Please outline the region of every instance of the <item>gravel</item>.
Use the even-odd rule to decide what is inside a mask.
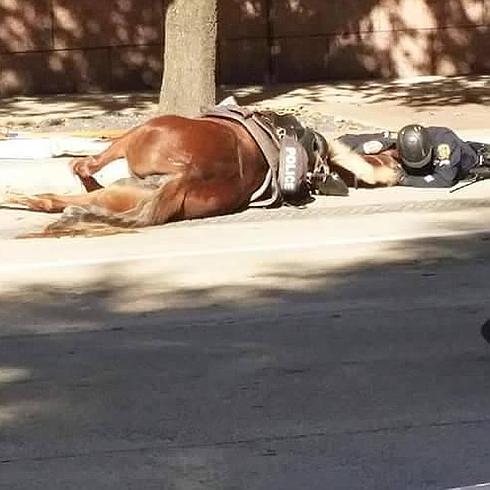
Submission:
[[[156,116],[156,112],[148,110],[140,111],[129,108],[127,110],[110,112],[82,117],[47,117],[40,120],[30,121],[13,119],[8,125],[9,131],[60,132],[72,132],[95,131],[129,129],[143,123],[150,118]],[[359,133],[380,131],[381,128],[367,126],[357,122],[345,120],[336,116],[315,111],[308,107],[299,106],[295,108],[286,107],[282,109],[275,108],[276,112],[285,113],[294,113],[305,125],[315,129],[330,137],[334,137],[351,132]],[[261,110],[273,110],[262,105]]]

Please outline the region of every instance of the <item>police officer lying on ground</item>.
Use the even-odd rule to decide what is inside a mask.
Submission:
[[[450,129],[442,127],[424,127],[418,124],[414,124],[403,127],[398,133],[384,133],[355,135],[351,134],[340,137],[339,140],[359,153],[372,154],[396,148],[399,154],[399,159],[403,169],[400,176],[399,185],[419,187],[450,187],[469,176],[475,168],[481,165],[490,165],[489,146],[481,143],[464,142]]]

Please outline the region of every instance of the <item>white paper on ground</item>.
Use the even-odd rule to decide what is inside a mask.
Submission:
[[[69,166],[68,159],[53,160],[53,158],[71,156],[81,156],[98,154],[110,145],[110,141],[93,138],[64,136],[44,137],[35,137],[24,134],[4,140],[0,140],[0,192],[40,193],[49,192],[61,194],[84,193],[85,189],[78,178],[74,175]],[[130,176],[126,159],[119,159],[109,164],[93,176],[104,187],[122,178],[126,178]]]
[[[94,178],[103,186],[105,187],[118,180],[123,178],[127,178],[131,176],[129,169],[128,164],[126,159],[119,159],[110,163],[98,172],[94,174]]]
[[[24,160],[17,160],[0,165],[0,194],[7,192],[13,192],[30,194],[45,193],[70,194],[77,194],[86,192],[78,177],[74,175],[69,165],[69,160],[65,159],[56,160],[52,159],[48,161]],[[93,176],[104,187],[122,178],[126,178],[130,176],[126,159],[119,159],[109,164]]]
[[[93,155],[99,153],[108,147],[112,143],[109,141],[90,138],[62,136],[60,137],[40,138],[30,137],[15,137],[4,140],[0,140],[0,159],[41,159],[65,156],[74,156]]]
[[[41,162],[33,160],[18,160],[10,164],[0,165],[0,188],[2,192],[11,192],[31,194],[44,193],[71,194],[75,193],[77,194],[86,192],[79,179],[74,175],[69,166],[67,161],[55,161]]]

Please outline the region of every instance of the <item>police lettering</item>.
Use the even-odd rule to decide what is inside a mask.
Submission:
[[[296,191],[296,176],[297,154],[297,149],[294,147],[286,147],[286,160],[284,179],[284,189],[287,191]]]

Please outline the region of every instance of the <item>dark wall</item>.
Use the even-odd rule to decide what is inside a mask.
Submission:
[[[490,0],[253,0],[247,1],[229,0],[222,2],[222,14],[220,45],[220,71],[223,82],[241,83],[264,79],[265,72],[272,81],[280,82],[356,78],[388,78],[429,74],[453,75],[457,74],[490,73]]]
[[[218,81],[224,84],[235,84],[407,76],[423,74],[457,74],[490,73],[490,0],[220,0]],[[166,0],[0,0],[0,94],[141,90],[158,88],[161,80],[163,15]]]

